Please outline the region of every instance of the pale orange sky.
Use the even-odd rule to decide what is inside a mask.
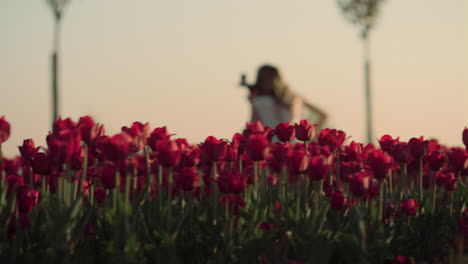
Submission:
[[[196,144],[210,135],[227,138],[242,129],[249,117],[247,91],[236,86],[242,71],[253,81],[257,66],[266,62],[277,65],[292,89],[326,111],[330,117],[329,125],[343,130],[355,140],[365,141],[364,118],[362,48],[357,28],[347,23],[334,1],[215,0],[189,1],[72,0],[64,17],[61,47],[61,115],[75,119],[83,115],[90,115],[105,125],[109,134],[117,133],[122,125],[130,125],[133,121],[150,122],[152,127],[166,125],[170,131]],[[392,134],[406,140],[414,136],[433,137],[450,146],[461,145],[462,128],[468,125],[468,2],[464,0],[443,1],[437,0],[395,0],[384,3],[375,29],[371,34],[371,45],[374,122],[374,135]],[[23,139],[33,138],[38,145],[43,145],[51,123],[49,58],[52,39],[52,15],[43,0],[0,0],[0,116],[5,114],[12,127],[12,136],[2,147],[7,156],[15,155]]]

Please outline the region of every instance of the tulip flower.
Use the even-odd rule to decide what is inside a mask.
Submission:
[[[330,169],[330,167],[328,159],[323,156],[315,156],[310,159],[308,167],[307,172],[306,172],[310,179],[314,181],[318,181],[323,179],[327,176]]]
[[[468,208],[465,208],[465,209],[462,214],[460,218],[459,218],[457,222],[458,226],[459,229],[461,234],[466,238],[468,238]]]
[[[283,142],[287,142],[292,141],[295,137],[295,126],[293,126],[289,123],[288,122],[284,122],[279,124],[275,127],[275,134],[278,138],[279,140]]]
[[[94,199],[95,199],[97,203],[103,203],[106,197],[106,190],[102,187],[97,187],[94,192]]]
[[[9,122],[6,121],[5,116],[1,116],[3,117],[0,117],[0,145],[8,139],[10,135],[10,126]]]
[[[348,205],[348,199],[344,197],[342,193],[340,191],[336,191],[331,195],[330,206],[333,210],[338,211],[342,210],[344,208]]]
[[[441,152],[437,151],[431,151],[427,153],[426,159],[430,169],[433,171],[437,171],[440,170],[445,163],[445,157]]]
[[[309,161],[309,157],[303,150],[293,151],[289,158],[287,162],[288,168],[290,173],[296,175],[304,173],[307,169]]]
[[[176,187],[177,188],[181,189],[186,192],[192,191],[194,189],[199,186],[199,175],[191,168],[186,167],[176,174],[175,175],[174,179]]]
[[[254,161],[258,161],[265,160],[267,154],[269,143],[265,135],[258,134],[256,135],[250,135],[246,143],[246,151],[248,156]]]
[[[147,143],[150,148],[154,151],[156,151],[156,148],[157,142],[161,141],[166,141],[170,140],[171,135],[168,131],[166,127],[165,126],[163,127],[159,127],[154,129],[151,133],[147,140]]]
[[[368,191],[370,187],[370,175],[366,172],[359,172],[355,174],[354,174],[349,181],[349,189],[352,194],[357,197],[361,197],[365,195]]]
[[[427,154],[427,149],[428,141],[425,141],[423,137],[419,137],[421,138],[411,138],[408,143],[408,145],[411,155],[416,159],[418,159],[422,157]]]
[[[380,138],[379,142],[381,149],[391,155],[393,155],[396,142],[398,142],[399,138],[394,139],[389,135],[385,135]]]
[[[223,173],[217,180],[218,187],[221,192],[223,193],[230,194],[230,193],[235,194],[240,194],[244,191],[247,181],[247,177],[245,177],[238,171],[236,170],[230,173]]]
[[[315,137],[317,126],[316,124],[312,125],[309,120],[301,120],[299,124],[295,124],[295,130],[296,138],[301,141],[308,141]]]
[[[462,133],[462,140],[466,148],[467,151],[468,149],[468,128],[466,127],[465,127]]]
[[[370,153],[369,154],[367,158],[366,163],[368,164],[367,168],[371,170],[376,178],[380,180],[385,179],[390,172],[393,165],[393,160],[389,155],[385,153],[381,150],[377,150]]]
[[[41,148],[37,147],[36,149],[33,139],[27,139],[23,141],[23,145],[21,146],[19,146],[19,150],[23,159],[29,162],[31,162],[34,156],[39,150]]]
[[[116,162],[120,160],[124,159],[128,156],[129,152],[130,144],[132,142],[132,138],[126,133],[122,132],[122,133],[117,134],[110,138],[107,138],[103,143],[102,149],[104,157],[108,160]]]
[[[455,170],[456,171],[463,171],[466,165],[466,161],[468,158],[468,153],[465,149],[459,148],[452,148],[447,152],[448,162],[450,164],[451,168]]]
[[[318,143],[322,146],[329,146],[332,152],[333,151],[334,151],[341,147],[346,137],[346,133],[340,130],[326,128],[321,130],[318,137]]]
[[[416,215],[418,209],[420,205],[414,200],[416,199],[407,199],[403,201],[402,201],[400,205],[402,211],[408,215],[412,216]]]

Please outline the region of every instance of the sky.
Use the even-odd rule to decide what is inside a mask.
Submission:
[[[335,1],[229,0],[72,0],[63,17],[60,51],[60,115],[78,120],[79,116],[90,115],[98,122],[104,124],[109,135],[117,134],[122,126],[129,126],[133,121],[149,122],[152,127],[167,126],[169,131],[196,144],[211,135],[230,139],[234,133],[242,130],[251,116],[247,90],[238,86],[240,75],[245,72],[250,83],[254,81],[257,68],[264,63],[276,64],[291,89],[328,113],[327,126],[344,130],[351,140],[365,142],[363,47],[358,28],[345,20]],[[461,136],[463,128],[468,125],[468,1],[464,0],[392,0],[383,3],[375,28],[370,32],[372,72],[372,102],[374,121],[374,139],[386,134],[406,140],[412,137],[434,138],[449,146],[462,146]],[[50,57],[52,48],[53,18],[45,0],[0,0],[0,116],[5,115],[11,126],[11,138],[1,146],[8,157],[19,154],[17,146],[25,139],[33,138],[37,145],[45,145],[45,138],[51,126]]]

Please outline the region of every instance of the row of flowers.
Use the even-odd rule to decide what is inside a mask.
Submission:
[[[185,138],[177,138],[164,127],[152,129],[148,123],[135,122],[112,136],[107,136],[103,125],[95,123],[91,117],[85,115],[76,122],[69,118],[55,120],[52,131],[46,137],[47,147],[36,147],[32,139],[26,139],[19,148],[20,155],[11,159],[0,156],[0,178],[2,195],[6,197],[3,209],[10,205],[9,211],[1,210],[1,221],[7,221],[7,236],[13,239],[18,227],[26,231],[31,225],[30,214],[46,197],[55,199],[70,207],[76,199],[93,208],[106,208],[118,210],[119,199],[131,209],[136,200],[144,199],[142,203],[159,204],[159,211],[170,222],[179,210],[189,212],[195,207],[205,206],[205,200],[211,210],[206,221],[215,225],[222,219],[229,223],[229,230],[237,228],[244,212],[251,212],[266,207],[275,217],[266,217],[257,226],[265,232],[272,232],[278,225],[275,219],[281,219],[285,206],[291,207],[296,220],[319,215],[323,206],[340,215],[349,218],[354,208],[364,209],[366,217],[372,217],[375,207],[375,218],[384,225],[393,225],[399,221],[407,222],[412,216],[442,213],[457,220],[456,225],[461,236],[468,237],[468,210],[465,205],[468,179],[468,128],[464,129],[461,137],[465,148],[443,146],[433,139],[412,138],[407,142],[385,135],[380,138],[378,146],[371,144],[366,145],[350,140],[342,130],[323,129],[317,134],[317,126],[304,119],[298,124],[281,123],[274,128],[265,127],[258,121],[248,123],[242,134],[236,132],[230,140],[209,137],[199,144],[189,144]],[[10,137],[10,126],[3,116],[0,120],[0,147]],[[94,236],[97,232],[94,222],[88,221],[83,229],[86,234]],[[227,216],[234,220],[229,222]]]

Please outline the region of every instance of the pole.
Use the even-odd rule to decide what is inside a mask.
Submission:
[[[60,15],[55,16],[54,34],[53,45],[53,49],[51,57],[51,76],[52,98],[52,124],[56,120],[59,115],[59,78],[58,73],[59,53],[60,29]]]
[[[371,65],[369,53],[369,40],[368,36],[365,36],[363,40],[364,42],[364,67],[365,89],[365,101],[366,121],[367,139],[367,143],[372,143],[373,134],[372,131],[372,118],[371,95]]]

